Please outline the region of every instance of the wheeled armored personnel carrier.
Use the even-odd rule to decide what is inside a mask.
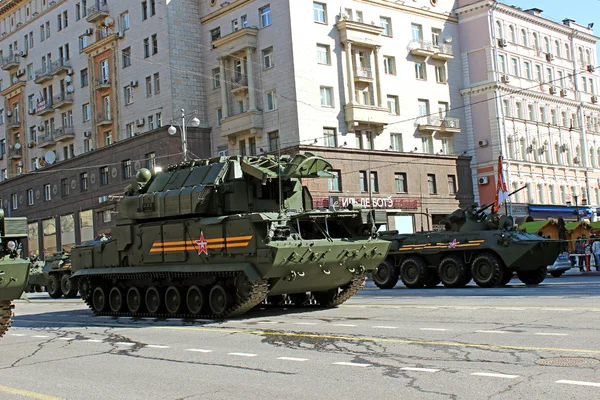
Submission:
[[[49,296],[53,298],[60,298],[63,296],[66,298],[73,298],[77,296],[78,290],[77,286],[71,279],[72,272],[71,267],[71,259],[70,254],[63,251],[64,252],[55,252],[50,256],[46,257],[43,269],[43,273],[46,279],[47,284],[46,285]]]
[[[117,204],[117,220],[110,237],[76,246],[71,250],[73,280],[77,280],[81,296],[96,314],[111,315],[222,318],[240,315],[269,298],[272,303],[280,303],[284,297],[295,305],[316,304],[323,307],[335,307],[348,299],[364,286],[366,272],[374,269],[385,259],[390,243],[376,238],[377,227],[386,222],[385,214],[373,210],[313,211],[311,193],[301,182],[302,178],[328,178],[331,164],[322,158],[306,152],[295,156],[227,157],[185,162],[155,173],[142,168]]]
[[[21,245],[20,240],[24,240],[28,236],[27,225],[27,219],[23,217],[4,217],[4,211],[0,208],[0,339],[9,327],[11,321],[13,305],[12,300],[20,298],[27,284],[29,269],[29,262],[20,257],[21,249]]]
[[[406,287],[410,288],[433,287],[442,282],[445,287],[452,288],[463,287],[473,279],[479,287],[503,286],[508,283],[516,272],[518,278],[524,283],[530,285],[537,285],[545,279],[548,265],[552,264],[561,251],[561,241],[548,239],[516,229],[511,217],[484,213],[489,206],[479,208],[476,204],[466,209],[458,209],[441,222],[445,225],[445,231],[427,232],[411,234],[399,234],[395,232],[384,232],[379,236],[393,243],[386,259],[372,275],[374,282],[379,288],[386,289],[393,288],[400,278]]]

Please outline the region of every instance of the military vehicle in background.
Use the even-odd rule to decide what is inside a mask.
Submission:
[[[46,286],[49,296],[53,298],[60,298],[64,296],[66,298],[75,298],[79,292],[77,286],[71,279],[72,272],[71,269],[71,255],[63,251],[54,253],[50,256],[46,257],[43,269],[43,274],[47,282]]]
[[[227,157],[185,162],[154,173],[142,168],[117,204],[117,220],[110,236],[71,248],[72,280],[77,280],[81,297],[97,315],[105,315],[222,318],[243,314],[267,299],[272,304],[317,305],[323,307],[334,307],[344,302],[364,286],[366,272],[374,269],[385,259],[390,243],[376,238],[377,227],[386,223],[385,211],[375,210],[318,211],[312,209],[312,198],[308,188],[302,186],[301,178],[329,178],[331,164],[321,157],[308,153],[293,156]]]
[[[43,272],[44,265],[44,261],[39,259],[37,256],[33,256],[28,259],[30,263],[30,268],[28,282],[26,287],[25,292],[28,293],[42,292],[46,290],[47,282],[47,278]]]
[[[26,217],[4,217],[4,211],[0,208],[0,338],[2,337],[10,325],[13,307],[12,300],[20,298],[27,284],[29,272],[29,262],[20,257],[21,249],[21,240],[25,240],[28,236],[27,221]]]
[[[380,237],[391,242],[392,246],[386,259],[372,275],[374,282],[379,288],[386,289],[392,288],[397,284],[399,277],[408,288],[436,287],[441,281],[446,288],[462,288],[473,279],[478,286],[483,287],[503,286],[508,283],[516,272],[518,278],[527,285],[537,285],[545,279],[547,272],[547,266],[555,261],[561,250],[561,241],[548,239],[516,229],[513,224],[512,217],[485,212],[491,205],[480,207],[476,204],[466,210],[458,209],[441,222],[445,225],[445,231],[427,232],[411,234],[399,234],[395,232],[381,232]]]

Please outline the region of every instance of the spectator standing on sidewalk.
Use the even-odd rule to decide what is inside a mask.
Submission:
[[[590,240],[589,242],[584,234],[583,236],[583,244],[584,256],[586,272],[590,272],[591,258],[591,245]]]
[[[582,236],[579,236],[576,241],[575,244],[575,254],[577,261],[578,266],[581,272],[583,272],[584,271],[583,266],[585,257],[583,249],[583,243]]]
[[[600,271],[600,242],[599,238],[595,237],[597,238],[593,241],[592,248],[592,252],[594,255],[595,259],[596,271]]]

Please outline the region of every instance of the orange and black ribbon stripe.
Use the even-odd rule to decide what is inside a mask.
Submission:
[[[198,251],[199,247],[196,243],[196,240],[190,240],[186,241],[177,241],[155,242],[150,250],[150,253],[185,251]],[[237,236],[222,238],[204,239],[207,243],[207,249],[219,249],[241,247],[247,247],[253,236],[249,235],[250,236]]]

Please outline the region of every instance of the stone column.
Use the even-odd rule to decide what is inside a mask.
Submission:
[[[345,44],[346,57],[347,71],[347,77],[348,99],[348,103],[355,103],[354,92],[354,85],[353,66],[351,42],[347,41]]]
[[[227,84],[224,60],[221,56],[218,60],[219,61],[220,75],[220,88],[222,100],[222,118],[224,119],[228,117],[229,113],[227,95]]]
[[[378,107],[382,107],[383,98],[381,87],[380,64],[380,55],[379,51],[380,49],[378,45],[374,50],[373,55],[374,53],[375,73],[375,85],[376,95],[375,93],[376,102]]]
[[[246,50],[247,66],[246,68],[247,72],[248,87],[249,105],[249,111],[256,110],[256,96],[253,67],[253,62],[252,57],[253,49],[247,46]]]

